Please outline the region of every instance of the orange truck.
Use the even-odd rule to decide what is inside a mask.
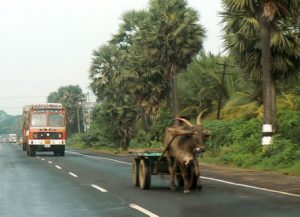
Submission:
[[[23,150],[26,150],[28,156],[35,156],[37,151],[50,151],[54,152],[54,156],[65,156],[65,146],[67,138],[66,117],[66,111],[62,104],[58,103],[44,103],[42,104],[37,104],[25,106],[23,109],[23,125],[22,130],[23,146]]]

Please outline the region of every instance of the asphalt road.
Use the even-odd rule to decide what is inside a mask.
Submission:
[[[0,144],[0,217],[73,217],[81,216],[90,217],[98,216],[129,217],[143,216],[180,217],[274,217],[300,217],[300,196],[294,195],[285,195],[280,193],[265,191],[208,179],[202,180],[203,186],[203,191],[193,191],[188,195],[183,194],[182,190],[175,192],[169,191],[169,181],[168,177],[152,176],[151,190],[142,190],[132,185],[130,177],[131,171],[131,159],[127,157],[114,156],[105,154],[81,154],[76,151],[68,150],[65,157],[54,157],[52,153],[46,153],[38,152],[36,157],[27,157],[25,152],[16,144]]]

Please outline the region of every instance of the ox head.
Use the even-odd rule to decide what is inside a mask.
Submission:
[[[198,124],[194,125],[187,120],[183,118],[176,118],[176,120],[182,121],[186,126],[186,135],[188,135],[192,137],[193,143],[193,151],[195,154],[199,154],[205,151],[205,142],[210,135],[211,134],[207,131],[203,129],[202,125],[202,121],[201,121],[203,113],[207,110],[204,110],[198,114],[197,119],[197,123]]]

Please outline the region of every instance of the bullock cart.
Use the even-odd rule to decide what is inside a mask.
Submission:
[[[133,157],[132,162],[132,167],[131,176],[132,182],[134,186],[139,187],[144,190],[150,189],[151,185],[151,175],[170,175],[168,165],[167,159],[164,155],[165,152],[150,152],[145,151],[141,152],[131,152],[129,156]],[[178,186],[181,187],[184,185],[182,175],[178,167],[176,173],[176,181]],[[198,177],[195,176],[192,166],[188,171],[193,180],[192,189],[195,189],[197,186],[197,181]]]

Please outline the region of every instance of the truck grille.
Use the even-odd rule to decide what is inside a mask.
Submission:
[[[34,139],[62,139],[62,133],[56,132],[37,132],[39,133],[34,133],[33,135]]]

